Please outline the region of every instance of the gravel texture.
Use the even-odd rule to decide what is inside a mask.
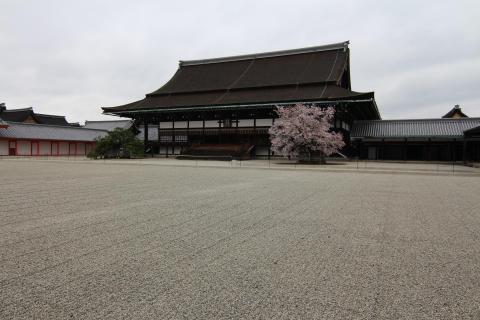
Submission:
[[[322,319],[480,319],[480,177],[438,176],[285,170],[127,165],[67,162],[3,161],[0,165],[0,319]]]

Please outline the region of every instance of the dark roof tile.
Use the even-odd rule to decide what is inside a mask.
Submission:
[[[104,112],[117,114],[148,109],[158,111],[193,107],[282,103],[297,102],[330,101],[352,99],[370,99],[371,103],[365,107],[369,108],[369,114],[374,118],[380,118],[374,99],[373,93],[359,93],[350,90],[349,73],[349,55],[348,42],[324,46],[223,58],[189,61],[180,62],[179,68],[171,80],[159,89],[147,95],[144,99],[120,106],[102,108]]]

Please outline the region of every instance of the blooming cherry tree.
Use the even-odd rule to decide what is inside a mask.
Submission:
[[[332,106],[324,109],[314,106],[307,106],[303,104],[296,104],[295,106],[281,107],[277,107],[277,113],[279,117],[274,123],[269,130],[272,150],[280,155],[293,157],[302,156],[307,156],[310,162],[312,158],[312,154],[319,154],[321,163],[325,163],[325,157],[339,151],[345,145],[342,134],[330,130],[332,123],[335,110]]]

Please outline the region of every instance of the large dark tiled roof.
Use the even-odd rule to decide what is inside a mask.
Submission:
[[[157,90],[146,95],[144,99],[120,106],[107,108],[103,108],[105,113],[121,114],[127,112],[174,109],[208,106],[222,106],[268,104],[295,102],[308,102],[333,101],[355,99],[372,100],[373,118],[380,118],[373,100],[374,96],[373,92],[367,93],[360,93],[351,91],[350,85],[348,41],[330,45],[291,50],[212,59],[187,61],[180,61],[179,68],[173,77],[163,86]]]

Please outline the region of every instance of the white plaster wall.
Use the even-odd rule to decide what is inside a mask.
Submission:
[[[75,143],[69,143],[69,155],[75,155]]]
[[[87,154],[93,149],[93,145],[91,144],[86,144],[86,154]]]
[[[187,128],[187,121],[177,121],[175,122],[175,126],[176,130],[178,128]]]
[[[272,119],[257,119],[256,122],[256,126],[271,126],[272,124]]]
[[[219,124],[218,126],[218,121],[216,120],[207,120],[209,121],[205,121],[205,127],[208,128],[218,128]]]
[[[85,143],[77,143],[77,153],[75,154],[80,155],[85,155]]]
[[[160,122],[160,129],[163,129],[172,128],[172,123],[171,121],[169,122]]]
[[[69,143],[67,142],[60,142],[59,145],[59,155],[68,155],[69,153]]]
[[[39,147],[40,151],[39,154],[42,155],[51,155],[51,143],[48,141],[42,141],[40,142],[39,143]]]
[[[18,141],[17,144],[17,154],[20,155],[31,155],[31,145],[30,141]]]
[[[190,121],[190,128],[202,128],[203,126],[203,121]]]
[[[253,127],[254,123],[253,119],[239,119],[239,123],[238,126],[241,127]]]
[[[9,155],[9,147],[8,149],[9,144],[8,141],[2,140],[0,140],[0,155]]]

